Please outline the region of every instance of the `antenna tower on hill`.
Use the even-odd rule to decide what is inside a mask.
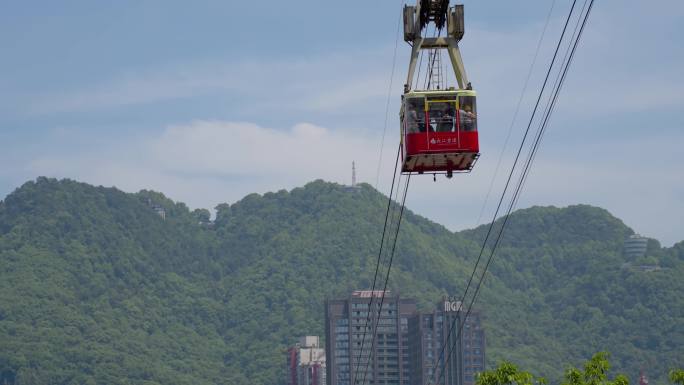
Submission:
[[[352,165],[352,182],[351,186],[352,188],[356,187],[356,174],[355,167],[355,163],[353,160]]]

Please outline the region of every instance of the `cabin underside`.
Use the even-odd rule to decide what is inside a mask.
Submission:
[[[475,152],[462,152],[458,153],[419,154],[405,157],[402,167],[402,173],[445,173],[450,174],[454,172],[470,172],[478,159],[480,154]]]

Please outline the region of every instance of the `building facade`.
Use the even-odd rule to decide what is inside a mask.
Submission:
[[[389,291],[354,291],[348,298],[326,301],[326,343],[328,385],[358,385],[363,384],[386,385],[411,385],[411,364],[409,344],[409,320],[416,312],[416,305],[415,301],[392,296]]]
[[[326,362],[325,349],[321,348],[318,336],[306,336],[301,338],[298,344],[288,349],[288,372],[289,376],[288,381],[288,385],[322,385],[326,384]]]
[[[411,324],[412,338],[416,343],[417,356],[413,367],[416,380],[413,385],[439,384],[444,385],[475,385],[475,375],[484,370],[485,356],[485,337],[479,311],[472,310],[461,328],[466,313],[461,302],[456,300],[445,297],[437,306],[433,312],[418,313]]]
[[[387,291],[382,301],[383,291],[355,291],[346,299],[330,300],[326,302],[326,327],[327,385],[474,385],[475,374],[484,370],[485,356],[485,339],[478,312],[472,311],[465,323],[458,339],[458,329],[465,314],[459,301],[444,298],[432,312],[418,313],[415,300],[394,297]],[[372,321],[368,323],[371,298],[372,302],[371,310]],[[383,304],[379,319],[377,318],[381,300]],[[448,332],[453,325],[453,332]]]

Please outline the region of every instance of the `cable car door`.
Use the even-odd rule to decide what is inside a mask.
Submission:
[[[425,105],[426,113],[427,142],[426,144],[429,151],[437,152],[460,147],[459,131],[460,131],[457,117],[459,108],[457,99],[451,100],[440,99],[438,100],[427,100]]]

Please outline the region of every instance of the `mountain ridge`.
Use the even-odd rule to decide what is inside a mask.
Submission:
[[[39,383],[47,379],[56,383],[122,383],[123,379],[137,383],[284,383],[281,349],[303,334],[322,334],[322,303],[325,298],[348,294],[351,289],[370,287],[388,197],[363,184],[357,193],[335,184],[318,180],[288,191],[249,195],[231,205],[217,205],[214,225],[206,224],[207,210],[193,210],[158,193],[146,190],[132,194],[73,181],[41,178],[23,185],[0,202],[0,288],[0,337],[14,349],[0,349],[0,367],[24,383]],[[633,368],[640,362],[661,370],[684,357],[677,347],[684,343],[682,304],[675,294],[683,289],[676,277],[684,271],[684,241],[666,249],[652,244],[649,257],[662,265],[664,270],[647,273],[623,268],[622,240],[633,231],[605,210],[581,204],[565,208],[535,207],[514,212],[477,304],[484,312],[489,344],[488,362],[508,357],[552,378],[559,377],[562,363],[577,362],[599,349],[620,346],[614,354],[617,368]],[[418,300],[422,307],[432,306],[443,294],[461,294],[480,248],[485,227],[457,232],[406,211],[390,281],[391,288]],[[166,210],[165,221],[152,209],[155,204]],[[619,326],[629,331],[625,337],[614,331]],[[659,325],[643,320],[644,315],[658,320]],[[42,355],[31,354],[37,345]]]

